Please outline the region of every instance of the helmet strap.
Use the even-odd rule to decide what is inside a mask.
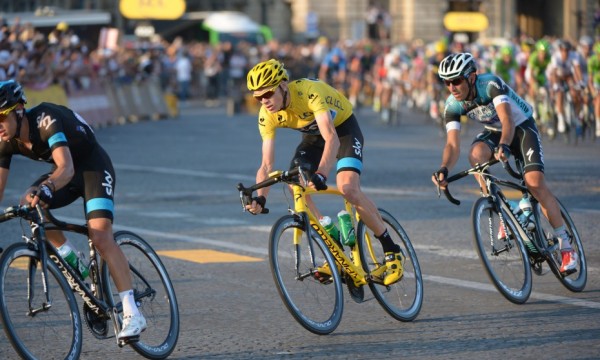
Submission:
[[[288,99],[288,90],[283,90],[283,88],[282,87],[283,93],[282,106],[280,110],[280,111],[286,109],[288,105],[287,103]]]
[[[475,98],[476,96],[473,84],[470,81],[470,73],[466,78],[467,83],[469,91],[468,92],[467,97],[466,99],[470,101],[471,100]]]
[[[15,112],[17,125],[16,130],[16,132],[13,138],[20,138],[20,134],[22,126],[23,116],[23,111],[22,109],[20,110],[16,110]]]

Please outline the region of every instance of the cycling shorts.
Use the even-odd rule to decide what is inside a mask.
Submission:
[[[353,113],[350,117],[336,128],[336,132],[340,142],[340,146],[337,155],[337,163],[336,172],[347,171],[353,171],[360,174],[363,166],[362,160],[363,146],[363,136],[356,118]],[[297,159],[310,173],[314,173],[318,168],[324,149],[325,141],[321,135],[303,134],[301,143],[297,147],[289,168],[294,168]]]
[[[111,161],[108,155],[102,147],[98,144],[88,157],[81,159],[74,165],[75,171],[72,179],[68,184],[55,192],[50,207],[51,209],[62,208],[72,203],[80,197],[83,197],[85,214],[87,220],[94,218],[106,218],[113,221],[114,217],[114,191],[116,183],[116,178],[114,169]],[[43,175],[31,185],[36,187],[50,176],[52,172]]]
[[[510,145],[510,149],[513,156],[523,161],[523,172],[536,171],[544,171],[543,150],[539,133],[533,118],[530,118],[525,121],[515,128],[515,132],[513,140]],[[487,129],[477,135],[472,144],[473,145],[477,143],[482,142],[489,146],[493,153],[498,146],[502,132]]]

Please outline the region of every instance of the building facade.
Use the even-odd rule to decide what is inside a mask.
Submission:
[[[448,11],[479,11],[487,17],[488,25],[485,30],[468,34],[469,38],[484,41],[517,36],[524,33],[535,38],[550,35],[576,40],[583,35],[593,35],[595,26],[594,18],[599,6],[599,0],[333,0],[329,1],[315,0],[186,0],[186,11],[238,10],[250,15],[255,21],[270,26],[276,38],[282,41],[304,41],[313,39],[317,36],[325,36],[333,40],[353,40],[365,37],[371,30],[370,10],[377,6],[385,15],[383,25],[388,32],[390,41],[394,43],[408,41],[419,38],[425,41],[434,41],[447,34],[443,20]],[[124,19],[119,13],[119,0],[29,0],[11,1],[1,0],[0,12],[6,19],[12,13],[38,10],[44,7],[54,7],[66,9],[83,9],[107,11],[111,13],[113,25],[127,31],[135,27],[135,21]],[[169,1],[165,0],[142,0],[147,1]]]

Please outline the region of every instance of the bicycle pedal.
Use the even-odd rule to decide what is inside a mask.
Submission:
[[[568,276],[578,271],[576,270],[578,269],[571,269],[564,272],[561,272],[561,275],[564,277]]]
[[[123,347],[130,344],[138,342],[140,340],[140,336],[138,335],[135,336],[118,339],[118,345],[119,347]]]

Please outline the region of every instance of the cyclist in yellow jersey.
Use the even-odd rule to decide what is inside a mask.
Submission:
[[[355,207],[364,223],[370,228],[381,242],[384,252],[388,271],[384,279],[386,285],[396,282],[402,276],[400,247],[393,242],[375,205],[360,189],[360,176],[362,168],[363,136],[348,99],[331,86],[319,80],[301,79],[290,82],[284,64],[274,59],[255,65],[247,74],[247,87],[262,105],[259,112],[258,125],[262,140],[262,161],[256,176],[257,183],[266,180],[273,170],[275,151],[275,136],[277,128],[291,128],[303,133],[301,142],[296,149],[291,167],[298,160],[307,167],[311,175],[308,185],[318,190],[325,190],[327,178],[333,167],[336,166],[336,184],[343,196]],[[265,205],[269,187],[258,189],[257,195],[246,209],[253,214],[259,214]]]

